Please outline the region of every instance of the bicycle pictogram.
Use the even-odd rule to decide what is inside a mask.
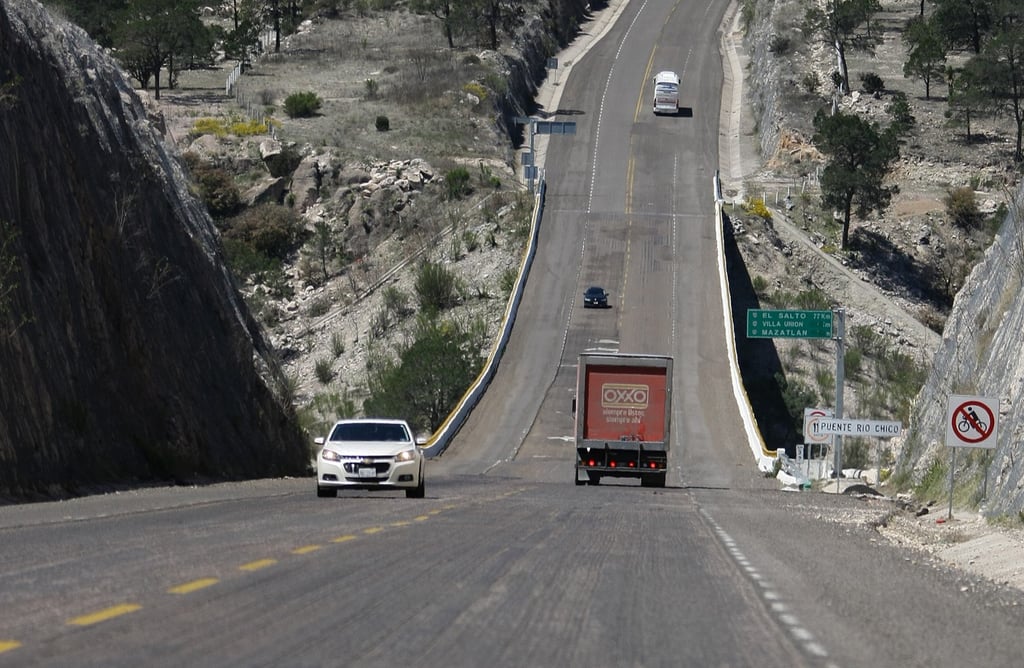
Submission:
[[[988,424],[979,416],[971,405],[962,410],[961,416],[957,423],[957,429],[960,434],[968,434],[973,431],[979,434],[985,434],[988,430]]]

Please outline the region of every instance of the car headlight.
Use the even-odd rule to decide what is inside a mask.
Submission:
[[[398,462],[412,461],[415,457],[415,450],[407,450],[397,454],[395,457],[395,461]]]
[[[340,461],[341,459],[340,455],[336,452],[325,448],[321,452],[321,456],[323,460],[330,461]]]

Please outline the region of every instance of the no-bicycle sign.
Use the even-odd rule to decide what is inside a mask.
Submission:
[[[995,448],[997,444],[997,431],[998,399],[989,397],[950,395],[946,419],[946,446],[953,447]]]

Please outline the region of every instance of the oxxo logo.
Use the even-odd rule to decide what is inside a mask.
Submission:
[[[648,385],[616,383],[607,383],[602,385],[601,392],[601,405],[605,408],[636,409],[644,409],[648,407],[650,390]]]

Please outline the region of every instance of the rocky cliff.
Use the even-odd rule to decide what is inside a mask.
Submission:
[[[951,394],[997,398],[1000,407],[994,449],[964,449],[955,464],[956,502],[962,506],[981,506],[988,515],[1015,514],[1024,511],[1024,357],[1020,354],[1024,329],[1024,295],[1020,294],[1024,273],[1024,188],[1017,188],[998,236],[958,292],[943,331],[941,344],[930,361],[929,377],[915,401],[905,438],[897,444],[895,478],[903,487],[923,489],[930,497],[947,495],[951,450],[945,444],[948,405]],[[809,120],[815,110],[799,94],[800,67],[833,67],[828,50],[815,51],[801,41],[798,50],[779,58],[772,54],[780,34],[797,35],[796,21],[802,12],[791,3],[757,0],[751,7],[744,41],[752,63],[745,81],[756,121],[761,154],[766,160],[778,152],[783,127],[810,136]],[[934,167],[921,173],[920,181],[964,183],[984,172],[935,154],[920,162]],[[900,58],[906,52],[898,40]],[[884,3],[891,12],[897,3]],[[877,69],[881,65],[876,61],[869,65]],[[921,185],[907,184],[907,190]]]
[[[1024,511],[1024,356],[1021,351],[1024,328],[1024,295],[1021,291],[1024,273],[1024,190],[1022,186],[994,243],[957,295],[927,382],[916,399],[906,440],[900,452],[896,466],[916,484],[930,477],[948,493],[949,466],[953,459],[945,440],[950,395],[980,396],[993,399],[999,406],[994,438],[984,441],[994,449],[965,449],[955,460],[954,481],[958,502],[969,505],[980,504],[988,515],[1015,514]]]
[[[191,196],[177,156],[154,130],[137,95],[115,64],[79,29],[52,17],[34,0],[1,0],[0,17],[0,498],[36,498],[76,493],[97,485],[135,481],[195,481],[302,473],[308,463],[308,450],[289,403],[276,393],[284,384],[260,331],[237,292],[224,262],[216,232],[203,207]]]

